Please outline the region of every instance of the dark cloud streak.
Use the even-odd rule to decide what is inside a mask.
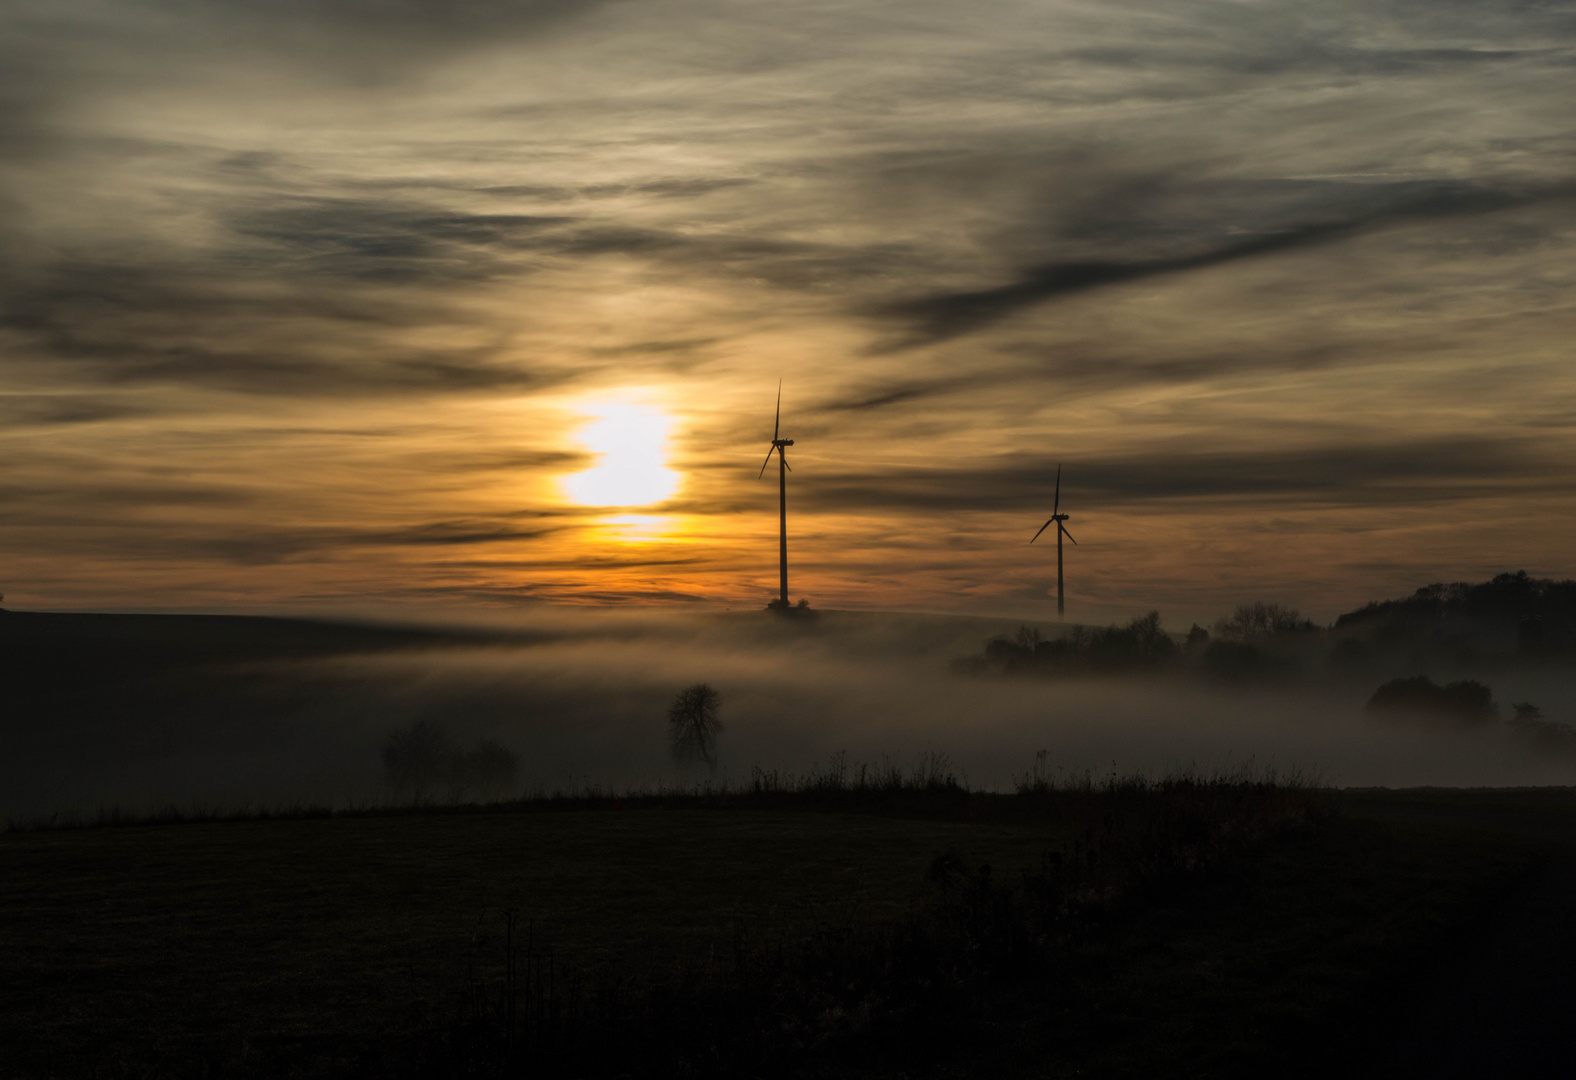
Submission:
[[[1564,485],[1565,469],[1534,439],[1467,437],[1290,449],[1273,448],[1209,451],[1183,446],[1158,446],[1151,452],[1136,456],[1079,458],[1067,464],[1063,496],[1075,491],[1083,505],[1151,504],[1200,499],[1353,503],[1364,504],[1399,499],[1414,504],[1493,497],[1509,490],[1552,490]],[[867,475],[832,474],[801,485],[800,498],[820,510],[996,511],[1034,508],[1051,499],[1060,456],[1016,458],[975,468],[888,470]]]
[[[1011,283],[990,288],[944,292],[883,304],[871,309],[875,315],[910,323],[912,330],[895,348],[934,344],[981,330],[1028,308],[1065,296],[1113,285],[1209,268],[1257,257],[1292,252],[1401,223],[1486,214],[1573,196],[1575,185],[1528,193],[1501,191],[1473,185],[1439,185],[1379,210],[1349,218],[1320,221],[1240,240],[1224,241],[1190,254],[1131,260],[1093,259],[1044,263],[1029,268]]]

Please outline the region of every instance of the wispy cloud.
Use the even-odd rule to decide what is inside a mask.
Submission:
[[[753,599],[774,577],[775,490],[755,477],[779,376],[794,447],[795,571],[822,602],[988,604],[1033,595],[1012,555],[974,542],[966,518],[1037,506],[1059,459],[1086,505],[1141,529],[1145,512],[1200,535],[1241,526],[1254,507],[1292,517],[1338,503],[1368,527],[1409,520],[1372,565],[1411,553],[1428,565],[1476,558],[1488,526],[1422,535],[1444,508],[1536,494],[1506,545],[1531,565],[1559,558],[1571,521],[1557,478],[1572,453],[1576,387],[1566,364],[1576,142],[1567,115],[1576,13],[1548,5],[1437,3],[1006,2],[983,9],[937,0],[894,7],[595,2],[482,3],[23,0],[0,15],[0,435],[7,449],[6,593],[42,603],[93,582],[121,599],[181,588],[228,604],[249,597],[404,595]],[[671,462],[686,478],[660,537],[623,537],[591,508],[567,507],[556,479],[591,460],[575,437],[578,402],[628,391],[672,413]],[[1309,579],[1329,550],[1317,530],[1233,555],[1221,573]],[[1165,596],[1195,598],[1200,578],[1160,546],[1123,551],[1126,571]],[[1329,572],[1360,593],[1362,568]]]
[[[910,322],[915,330],[902,344],[911,345],[945,340],[982,329],[1031,306],[1087,290],[1214,267],[1246,259],[1289,253],[1396,224],[1482,214],[1551,201],[1569,201],[1576,193],[1576,188],[1568,185],[1529,193],[1495,190],[1472,184],[1408,182],[1404,183],[1344,185],[1336,205],[1360,200],[1382,205],[1354,214],[1297,224],[1270,231],[1218,237],[1197,250],[1137,259],[1086,259],[1044,263],[1027,268],[1013,281],[989,288],[939,293],[888,303],[875,308],[877,314]],[[1174,237],[1157,228],[1158,239],[1175,243]],[[1097,231],[1086,226],[1084,234]]]

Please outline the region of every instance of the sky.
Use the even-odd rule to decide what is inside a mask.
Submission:
[[[1158,608],[1174,630],[1258,598],[1293,604],[1323,622],[1370,599],[1511,570],[1571,577],[1576,335],[1576,4],[1549,2],[955,2],[235,0],[10,0],[0,12],[0,584],[11,607],[255,610],[414,605],[496,609],[540,602],[754,608],[776,591],[776,481],[762,468],[780,379],[788,463],[792,594],[818,606],[1052,615],[1055,545],[1027,542],[1050,513],[1058,464],[1069,531],[1067,618],[1100,623]]]

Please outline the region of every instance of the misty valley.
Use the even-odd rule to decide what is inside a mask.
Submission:
[[[1529,1066],[1561,1051],[1541,1034],[1566,999],[1549,967],[1574,934],[1563,913],[1576,892],[1569,842],[1576,824],[1576,584],[1511,574],[1372,603],[1321,627],[1274,602],[1242,603],[1210,626],[1172,632],[1155,612],[1107,628],[870,611],[700,614],[555,610],[513,621],[422,626],[219,616],[0,613],[5,685],[0,965],[7,973],[1,1037],[16,1076],[906,1076],[1391,1075],[1424,1061],[1446,1071],[1522,1053]],[[1497,1013],[1451,1019],[1491,983]]]
[[[911,768],[924,755],[941,755],[970,788],[1008,791],[1041,750],[1068,775],[1266,767],[1297,771],[1335,786],[1570,784],[1576,777],[1576,603],[1571,585],[1508,574],[1475,586],[1429,586],[1404,599],[1374,602],[1321,629],[1274,603],[1245,603],[1210,627],[1170,633],[1154,612],[1118,627],[1057,626],[963,617],[827,611],[808,621],[744,613],[698,615],[554,609],[509,624],[411,627],[238,617],[0,614],[7,706],[0,724],[0,813],[16,823],[120,811],[373,806],[410,798],[391,788],[382,755],[389,737],[422,724],[462,750],[494,746],[518,763],[503,787],[489,780],[477,797],[660,789],[746,782],[755,768],[806,776],[834,758]],[[664,715],[675,693],[696,682],[715,686],[722,700],[715,761],[683,762],[670,755]],[[1453,708],[1446,687],[1477,687],[1478,698]]]

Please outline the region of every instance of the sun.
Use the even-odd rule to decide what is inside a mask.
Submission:
[[[564,477],[561,482],[569,499],[584,506],[628,507],[646,506],[669,499],[677,490],[682,477],[666,466],[667,441],[673,420],[655,406],[623,398],[586,402],[580,409],[589,418],[577,438],[596,456],[596,464],[586,471]]]

